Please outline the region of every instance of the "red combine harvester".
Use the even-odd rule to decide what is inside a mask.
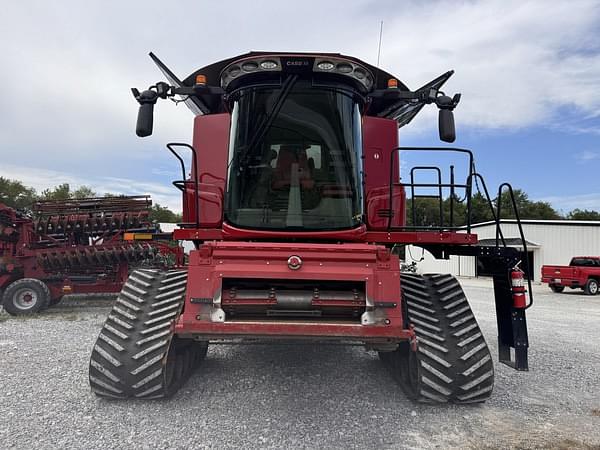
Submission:
[[[377,352],[411,399],[427,402],[473,403],[485,401],[492,393],[494,370],[489,350],[458,281],[450,275],[402,273],[394,246],[416,243],[442,259],[452,254],[485,257],[493,269],[500,361],[520,370],[528,370],[525,310],[529,307],[516,249],[506,247],[499,225],[496,246],[480,246],[470,227],[470,203],[473,184],[486,186],[474,169],[471,151],[453,148],[399,148],[398,128],[408,123],[427,103],[439,106],[440,139],[454,142],[453,110],[461,96],[448,97],[439,90],[453,72],[448,72],[413,92],[394,76],[353,57],[334,54],[253,52],[208,65],[181,81],[155,56],[151,55],[170,83],[160,82],[145,91],[131,90],[140,104],[137,127],[138,137],[151,135],[153,107],[159,98],[184,101],[195,114],[193,144],[167,144],[182,166],[182,179],[173,183],[183,194],[183,221],[173,238],[195,243],[187,267],[169,271],[136,270],[126,282],[100,334],[91,356],[89,377],[92,390],[99,396],[121,398],[160,398],[174,393],[201,362],[209,344],[285,340],[359,344]],[[432,152],[464,158],[467,172],[465,181],[457,184],[453,165],[446,177],[438,166],[417,166],[410,169],[410,183],[400,181],[400,153],[423,155]],[[419,224],[415,212],[422,197],[439,201],[440,218],[436,223]],[[460,191],[467,211],[466,229],[455,224]],[[187,177],[184,159],[179,149],[191,156],[191,175]],[[437,182],[418,182],[424,172],[435,174]],[[413,216],[410,224],[405,220],[409,207]],[[433,188],[438,195],[422,194]]]
[[[125,231],[134,232],[143,232],[151,238],[157,236],[148,220],[149,208],[152,202],[148,196],[93,198],[62,201],[40,201],[33,206],[33,217],[19,212],[0,203],[0,288],[3,292],[2,303],[7,312],[14,315],[32,314],[48,306],[58,303],[65,294],[104,293],[115,293],[120,291],[129,274],[130,265],[155,259],[161,250],[162,246],[147,241],[127,242],[123,240]]]

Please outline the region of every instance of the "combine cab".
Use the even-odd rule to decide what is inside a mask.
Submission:
[[[524,310],[532,304],[527,299],[516,251],[505,246],[500,228],[495,247],[481,247],[470,229],[470,201],[474,182],[486,186],[475,171],[471,151],[446,147],[430,149],[398,147],[398,128],[407,124],[427,103],[439,107],[440,139],[454,142],[453,111],[461,96],[448,97],[439,90],[453,72],[446,73],[413,92],[392,75],[352,57],[335,54],[250,53],[205,66],[181,82],[155,55],[150,55],[168,79],[143,92],[132,90],[140,106],[136,133],[141,137],[151,135],[153,108],[158,99],[180,97],[195,114],[193,144],[167,144],[181,164],[182,178],[173,183],[182,192],[183,220],[173,237],[195,243],[188,265],[172,271],[136,270],[128,279],[99,336],[90,361],[90,382],[93,392],[104,397],[162,398],[175,392],[200,363],[210,342],[229,343],[286,340],[360,344],[376,351],[409,396],[417,401],[467,403],[485,401],[492,393],[494,371],[489,350],[458,281],[448,274],[420,275],[402,272],[395,247],[410,244],[420,245],[441,259],[453,254],[486,257],[493,268],[500,360],[519,370],[527,370],[527,334]],[[409,169],[410,182],[401,182],[400,153],[438,153],[464,159],[464,180],[458,183],[453,165],[444,174],[438,166],[419,166]],[[433,223],[420,224],[415,213],[423,191],[434,188],[436,195],[426,194],[430,201],[439,202],[439,218]],[[465,211],[466,229],[456,225],[458,210]],[[435,173],[437,182],[419,180],[423,172]]]

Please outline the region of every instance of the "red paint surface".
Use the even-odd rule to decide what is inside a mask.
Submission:
[[[575,287],[584,287],[590,278],[600,279],[600,257],[575,257],[578,258],[583,258],[597,260],[599,265],[597,267],[589,266],[567,266],[545,265],[541,267],[542,282],[560,286]]]
[[[370,230],[382,230],[387,229],[389,221],[387,217],[381,217],[380,211],[389,210],[390,206],[389,202],[390,194],[389,186],[390,174],[390,167],[392,163],[392,149],[398,147],[398,127],[395,120],[364,116],[363,121],[363,152],[364,158],[363,162],[365,187],[367,222]],[[391,222],[392,227],[399,227],[405,225],[405,196],[404,187],[395,185],[392,191],[392,208],[393,216]],[[399,182],[399,165],[398,158],[394,158],[393,169],[393,180]]]
[[[400,276],[398,259],[382,246],[358,243],[330,244],[235,242],[208,242],[190,254],[185,308],[177,323],[176,329],[179,334],[201,334],[205,333],[228,334],[296,336],[357,337],[371,338],[392,337],[404,340],[411,332],[404,329],[400,301]],[[239,323],[240,322],[211,323],[209,316],[212,305],[191,303],[191,298],[214,298],[226,278],[345,281],[365,283],[366,296],[373,301],[395,302],[396,308],[384,308],[389,324],[365,325],[354,323],[332,323],[321,320],[288,321],[265,319],[260,321]],[[291,270],[288,266],[288,258],[293,255],[299,256],[304,262],[299,270]]]
[[[193,144],[198,158],[197,165],[199,195],[197,196],[198,204],[196,204],[195,185],[192,179],[186,183],[186,196],[183,221],[189,223],[194,223],[196,219],[196,207],[200,207],[200,223],[201,227],[211,228],[221,226],[223,213],[223,201],[227,175],[228,148],[229,144],[230,115],[228,113],[196,116],[194,123],[194,133]],[[193,167],[190,174],[185,174],[191,176],[194,172]]]
[[[298,239],[309,238],[315,242],[326,240],[337,240],[351,242],[366,242],[387,244],[400,243],[429,244],[446,244],[475,245],[478,241],[478,234],[456,233],[450,232],[406,231],[400,232],[366,231],[365,226],[351,230],[331,232],[294,232],[293,236]],[[261,239],[266,240],[289,239],[290,232],[277,232],[257,230],[241,230],[223,223],[223,229],[178,229],[174,231],[174,239],[183,240],[199,240],[203,241],[218,240],[238,241],[244,239]]]

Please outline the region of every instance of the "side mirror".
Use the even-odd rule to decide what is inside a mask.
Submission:
[[[136,131],[137,136],[144,137],[151,135],[153,130],[153,109],[159,97],[166,98],[169,86],[165,83],[157,83],[157,85],[152,87],[148,90],[141,92],[135,88],[131,90],[134,97],[140,105],[137,118]],[[152,90],[154,88],[157,90]]]
[[[153,131],[153,115],[154,103],[142,103],[139,107],[137,118],[136,131],[137,136],[142,137],[150,136]]]
[[[456,137],[454,117],[452,111],[448,109],[439,109],[439,136],[442,141],[451,143],[455,141]]]

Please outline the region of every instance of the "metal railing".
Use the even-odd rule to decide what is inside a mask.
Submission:
[[[526,268],[530,268],[528,250],[513,188],[509,183],[503,183],[499,186],[496,200],[496,207],[490,196],[484,178],[475,171],[473,153],[469,150],[460,148],[444,147],[397,147],[391,151],[388,203],[389,207],[387,231],[397,231],[462,231],[471,232],[472,222],[472,194],[474,183],[480,193],[479,186],[480,184],[495,227],[495,248],[508,247],[502,231],[503,191],[507,192],[514,215],[523,251],[523,262]],[[399,180],[394,180],[395,167],[399,167],[399,155],[400,151],[419,152],[453,152],[467,155],[468,159],[467,177],[464,183],[457,183],[455,179],[455,166],[450,164],[448,184],[443,182],[442,170],[437,166],[416,166],[410,169],[410,183],[403,183]],[[394,214],[392,207],[394,188],[400,186],[410,190],[412,225],[392,226],[392,221]],[[433,198],[438,201],[439,225],[417,225],[415,200],[420,198]],[[465,196],[462,201],[466,201],[465,225],[455,225],[455,205],[457,201],[456,190],[464,190]],[[437,183],[416,183],[416,174],[420,172],[432,172],[436,175]],[[449,223],[444,225],[444,202],[443,193],[444,189],[449,190]],[[417,195],[416,190],[420,188],[437,189],[437,195]],[[525,309],[533,305],[531,277],[527,277],[530,296],[530,302]],[[394,165],[398,160],[398,166]]]
[[[179,160],[182,173],[182,179],[173,181],[172,184],[182,192],[183,196],[183,212],[189,211],[189,207],[186,190],[186,184],[188,181],[186,178],[185,164],[182,157],[176,152],[174,148],[181,147],[189,149],[192,153],[193,158],[192,163],[192,174],[194,185],[194,193],[195,223],[182,223],[178,225],[183,227],[193,225],[198,229],[200,225],[200,217],[198,195],[199,197],[198,174],[198,164],[197,153],[193,146],[186,143],[168,143],[166,146],[171,153]]]
[[[388,231],[455,231],[463,229],[463,225],[455,225],[454,219],[456,196],[457,189],[464,190],[467,210],[466,227],[469,233],[471,226],[471,208],[472,186],[474,171],[474,161],[472,152],[466,149],[449,147],[399,147],[392,149],[390,157],[389,200],[390,213],[388,217]],[[399,152],[434,152],[459,153],[468,156],[468,172],[465,183],[456,183],[454,169],[454,165],[450,165],[450,179],[448,183],[442,182],[442,170],[437,166],[414,166],[410,172],[410,183],[401,183],[399,179],[394,181],[394,168],[399,166]],[[410,201],[412,220],[412,225],[404,225],[400,227],[392,227],[392,221],[393,217],[392,204],[394,189],[397,185],[410,189],[411,194]],[[416,214],[416,202],[417,198],[436,198],[439,203],[439,216],[438,225],[417,225]],[[419,183],[415,181],[417,172],[436,172],[438,183]],[[449,189],[449,207],[450,219],[448,224],[444,225],[443,189]],[[438,196],[426,196],[416,194],[416,190],[420,188],[438,189]],[[398,166],[394,165],[398,160]]]

